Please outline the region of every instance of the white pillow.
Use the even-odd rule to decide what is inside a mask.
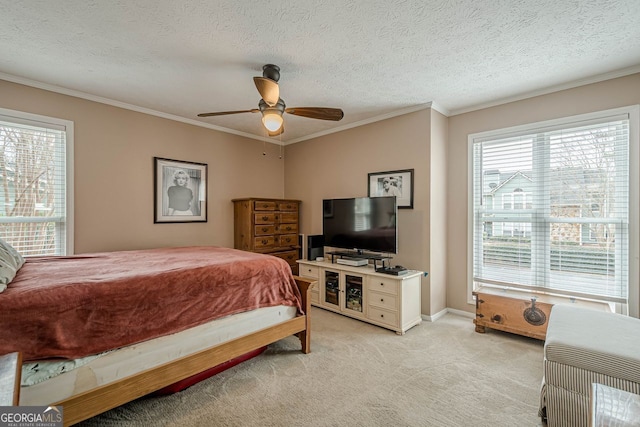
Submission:
[[[25,260],[11,245],[4,240],[0,238],[0,293],[6,289],[8,284],[13,280],[17,272],[24,264]]]

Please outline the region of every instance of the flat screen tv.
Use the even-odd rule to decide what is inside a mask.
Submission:
[[[397,253],[397,206],[395,197],[365,197],[361,198],[323,199],[323,233],[325,241],[325,246],[362,251]]]

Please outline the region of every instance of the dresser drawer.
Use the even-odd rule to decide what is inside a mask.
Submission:
[[[276,214],[274,213],[265,212],[261,213],[255,213],[254,216],[254,224],[258,225],[259,224],[274,224],[276,221]]]
[[[275,245],[275,237],[273,236],[262,236],[260,237],[256,237],[254,240],[254,248],[257,249],[261,249],[265,248],[274,247]]]
[[[372,291],[377,292],[381,292],[388,293],[396,295],[398,294],[398,281],[394,280],[377,277],[371,277],[368,282],[369,284],[368,288]]]
[[[283,259],[289,264],[292,266],[297,266],[296,260],[298,259],[298,255],[297,251],[293,250],[292,251],[288,251],[276,252],[270,254]]]
[[[283,235],[277,236],[277,245],[280,246],[297,246],[298,240],[298,235],[296,234],[287,234]]]
[[[370,320],[385,324],[394,327],[398,327],[398,321],[397,312],[375,307],[370,306],[368,309],[368,314],[367,316]]]
[[[282,224],[278,226],[276,226],[276,233],[279,234],[287,234],[291,233],[297,235],[298,231],[298,225],[294,223],[290,223],[292,224]],[[297,242],[297,238],[296,236],[296,240]]]
[[[290,202],[278,202],[278,210],[283,211],[298,211],[298,203]]]
[[[256,200],[258,201],[254,201],[254,210],[259,211],[275,211],[277,207],[277,202],[273,201],[266,201]]]
[[[256,225],[254,229],[254,234],[257,236],[267,235],[271,235],[275,234],[276,227],[272,224],[263,224],[259,225]]]
[[[319,269],[317,266],[301,265],[300,268],[300,272],[301,276],[305,277],[318,279],[319,277]]]
[[[297,224],[298,220],[298,213],[296,212],[280,212],[279,217],[279,222],[282,224],[288,223]]]
[[[390,310],[397,310],[397,299],[395,295],[383,293],[374,292],[370,292],[368,299],[368,303],[372,306],[383,308]]]

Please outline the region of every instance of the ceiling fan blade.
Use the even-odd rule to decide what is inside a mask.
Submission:
[[[342,110],[337,108],[309,107],[294,107],[292,108],[286,108],[284,112],[291,114],[304,117],[324,120],[339,121],[345,116]]]
[[[268,131],[268,135],[271,137],[274,137],[279,135],[283,133],[284,133],[284,125],[282,125],[278,130],[271,132],[272,131]]]
[[[260,110],[258,109],[252,109],[250,110],[229,111],[220,112],[216,112],[204,113],[198,114],[198,117],[206,117],[217,116],[234,114],[251,112],[252,113],[260,112]]]
[[[277,82],[269,78],[263,77],[254,77],[254,82],[258,91],[265,102],[270,106],[275,106],[279,99],[279,87]]]

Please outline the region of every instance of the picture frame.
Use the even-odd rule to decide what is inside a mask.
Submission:
[[[400,209],[413,209],[413,199],[414,169],[407,169],[391,171],[368,173],[368,197],[394,196],[397,198],[397,207]]]
[[[207,222],[207,204],[208,164],[154,157],[154,223],[176,223]]]

